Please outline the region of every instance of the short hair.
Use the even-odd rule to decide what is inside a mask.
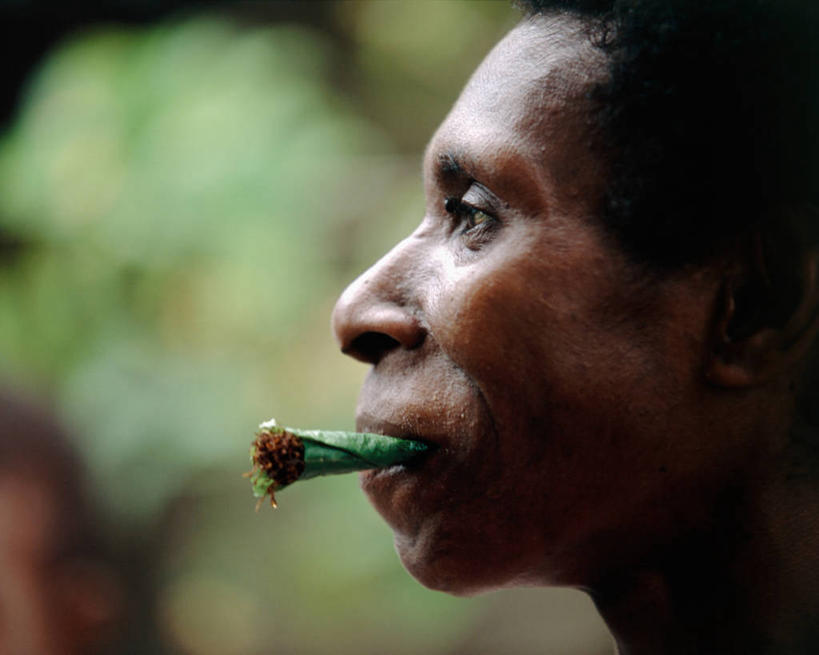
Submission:
[[[589,93],[593,108],[590,122],[598,129],[610,172],[601,209],[601,221],[627,254],[649,273],[661,275],[732,251],[742,258],[748,270],[730,327],[732,338],[742,338],[765,326],[782,327],[799,303],[803,286],[803,256],[819,245],[819,126],[819,2],[805,0],[517,0],[528,15],[566,12],[585,20],[590,41],[607,55],[607,76]],[[819,427],[819,347],[816,343],[807,357],[796,392],[797,412],[809,426]],[[794,436],[813,455],[819,467],[819,440]]]
[[[819,243],[819,220],[816,182],[819,171],[819,80],[819,47],[817,9],[809,0],[526,0],[518,2],[529,15],[568,12],[586,21],[591,42],[607,54],[608,76],[591,94],[596,106],[595,123],[601,130],[611,171],[603,209],[603,222],[635,259],[661,269],[702,261],[742,235],[760,229],[769,234],[771,248]]]

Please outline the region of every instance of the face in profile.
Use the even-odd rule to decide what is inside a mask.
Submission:
[[[335,307],[334,326],[343,351],[372,365],[360,394],[357,429],[425,440],[438,448],[417,465],[363,473],[362,484],[371,501],[394,530],[398,552],[408,570],[427,586],[460,594],[514,584],[542,583],[584,585],[600,574],[601,562],[634,557],[636,545],[670,539],[672,531],[696,519],[737,448],[731,438],[709,439],[701,424],[711,410],[698,379],[716,281],[704,271],[649,282],[604,230],[598,219],[607,167],[589,117],[587,91],[605,75],[605,65],[578,21],[565,15],[530,19],[515,29],[485,58],[427,147],[424,163],[426,213],[418,228],[350,286]]]

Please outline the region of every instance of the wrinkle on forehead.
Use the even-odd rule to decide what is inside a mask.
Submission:
[[[480,162],[480,169],[492,173],[499,169],[522,178],[522,167],[507,167],[504,160],[526,161],[537,182],[527,185],[526,195],[548,199],[549,207],[570,206],[580,200],[591,208],[599,201],[605,178],[605,163],[596,148],[588,95],[593,85],[604,80],[607,72],[604,54],[592,44],[585,23],[576,17],[559,14],[532,18],[520,23],[489,54],[477,69],[429,145],[425,159],[426,170],[432,175],[440,153],[452,152],[463,154],[463,160]]]
[[[480,140],[490,141],[504,140],[533,161],[542,161],[541,153],[550,144],[572,138],[578,139],[587,127],[590,107],[588,93],[593,85],[604,80],[607,73],[604,54],[591,43],[586,24],[580,19],[571,15],[558,14],[531,18],[522,22],[507,34],[488,55],[473,74],[433,141],[456,142],[468,135],[473,146]]]
[[[605,55],[591,44],[585,22],[575,17],[566,15],[534,16],[522,22],[507,34],[493,49],[474,73],[462,93],[461,100],[470,105],[481,107],[484,111],[508,113],[516,108],[538,106],[543,108],[558,107],[571,99],[581,99],[592,84],[601,81],[606,74]]]

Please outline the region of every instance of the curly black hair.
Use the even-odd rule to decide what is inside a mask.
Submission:
[[[776,221],[787,229],[775,229],[774,248],[781,242],[819,243],[817,179],[819,172],[819,36],[816,5],[812,0],[518,0],[528,14],[572,13],[587,21],[589,38],[608,55],[608,78],[593,94],[612,164],[606,203],[605,223],[637,259],[665,269],[698,261],[720,250],[728,240]]]
[[[592,119],[601,131],[610,169],[602,221],[633,260],[658,274],[703,262],[732,250],[743,253],[748,279],[732,325],[734,338],[749,335],[762,326],[781,326],[789,319],[802,294],[803,254],[819,246],[819,4],[813,0],[517,0],[528,15],[568,12],[586,21],[590,40],[607,55],[608,71],[604,81],[590,93],[595,108]],[[799,411],[811,426],[819,426],[819,347],[815,344],[798,392]]]

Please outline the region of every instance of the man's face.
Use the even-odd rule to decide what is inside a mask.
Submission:
[[[439,447],[419,464],[363,473],[363,488],[395,533],[398,552],[410,572],[430,587],[466,594],[493,586],[532,583],[586,584],[603,559],[627,558],[634,535],[657,540],[697,513],[730,453],[727,444],[696,437],[708,409],[700,381],[700,364],[716,285],[705,272],[652,282],[645,280],[601,228],[598,218],[605,171],[594,142],[586,93],[604,73],[604,63],[574,18],[552,17],[526,22],[511,32],[483,62],[428,146],[424,165],[426,214],[419,228],[349,287],[334,312],[334,325],[343,350],[374,365],[362,387],[357,416],[357,429],[422,439]]]

